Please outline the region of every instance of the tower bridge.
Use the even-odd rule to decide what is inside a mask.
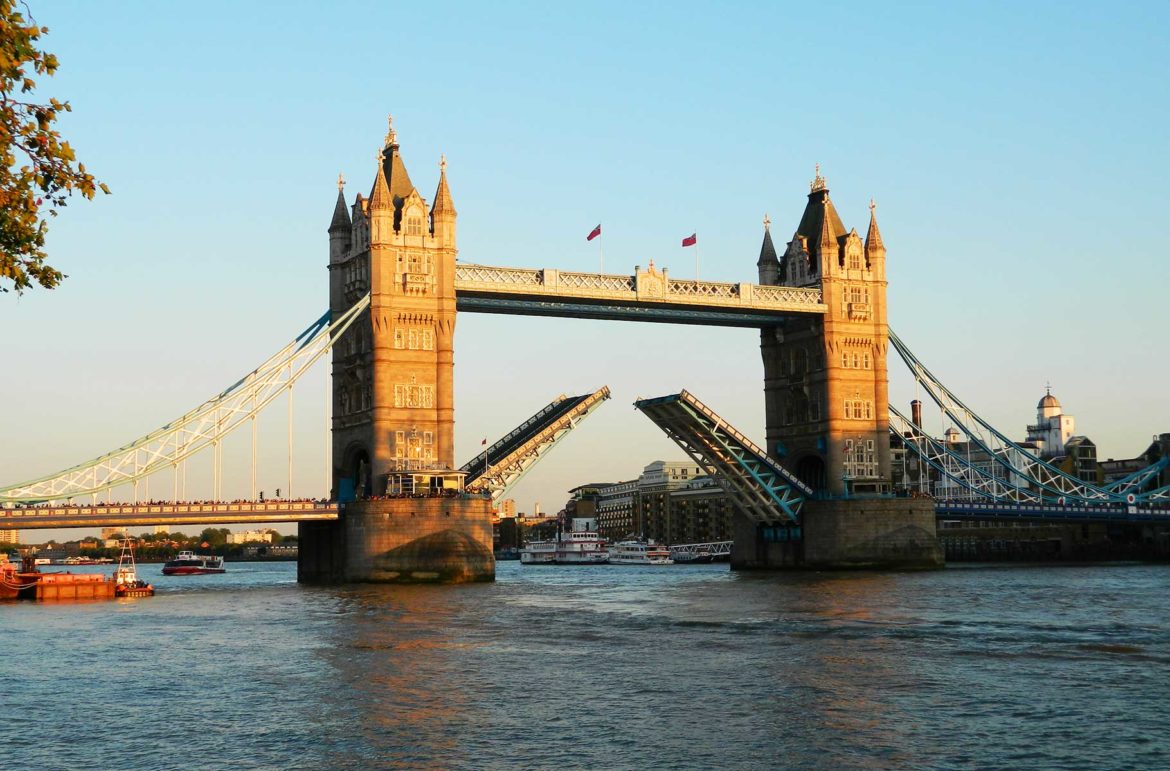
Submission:
[[[489,581],[494,575],[490,518],[492,502],[609,396],[608,388],[575,397],[559,397],[460,468],[454,459],[453,344],[457,313],[489,313],[742,327],[759,329],[766,419],[764,446],[758,446],[688,392],[640,401],[635,405],[698,463],[714,473],[736,508],[734,567],[933,567],[942,563],[934,526],[935,516],[1111,521],[1158,520],[1162,512],[1148,507],[1170,503],[1166,461],[1104,488],[1075,479],[1011,442],[953,396],[887,327],[885,249],[872,202],[865,237],[844,225],[818,169],[793,238],[778,252],[766,217],[754,284],[676,279],[650,262],[627,275],[491,266],[457,261],[457,216],[443,161],[429,205],[411,181],[392,126],[379,152],[369,195],[347,200],[340,178],[329,235],[329,311],[281,351],[203,405],[134,442],[65,471],[0,489],[0,526],[30,527],[298,521],[301,549],[298,577],[303,581]],[[328,502],[256,501],[256,416],[327,353],[331,360],[331,493]],[[205,448],[215,454],[214,499],[220,500],[222,444],[227,435],[250,426],[253,438],[252,502],[181,503],[179,470],[187,458]],[[927,437],[914,420],[888,407],[888,355],[891,345],[950,420],[992,461],[975,463]],[[966,502],[892,496],[892,447],[971,494]],[[175,476],[173,503],[100,504],[96,496],[170,469]],[[89,495],[89,506],[71,504]]]

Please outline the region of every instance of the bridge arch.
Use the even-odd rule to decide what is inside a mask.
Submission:
[[[370,453],[364,444],[354,442],[347,446],[343,455],[342,465],[337,472],[336,489],[337,499],[341,502],[346,502],[372,494]]]
[[[825,462],[819,455],[809,454],[797,459],[795,466],[795,472],[798,478],[816,491],[825,491],[828,487],[828,481]]]

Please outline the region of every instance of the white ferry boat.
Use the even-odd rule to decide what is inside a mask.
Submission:
[[[530,542],[521,552],[521,564],[547,564],[578,565],[605,564],[610,560],[605,540],[601,538],[596,528],[596,520],[591,518],[578,518],[571,521],[570,529],[566,532],[560,532],[555,540]]]
[[[629,540],[616,543],[609,551],[609,562],[613,564],[640,565],[669,565],[674,563],[670,549],[664,545],[634,540]]]
[[[522,564],[556,564],[557,540],[542,540],[540,541],[530,541],[520,552],[520,560]]]

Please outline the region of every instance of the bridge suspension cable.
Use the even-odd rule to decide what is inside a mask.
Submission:
[[[1161,469],[1147,468],[1105,487],[1090,484],[1061,470],[1008,438],[964,404],[931,373],[891,329],[889,340],[917,381],[951,421],[985,456],[986,462],[1003,467],[1005,474],[995,486],[987,483],[988,474],[944,447],[932,446],[924,441],[922,431],[891,408],[891,414],[902,421],[891,420],[891,430],[898,430],[909,448],[925,461],[941,471],[963,487],[984,496],[1004,501],[1037,500],[1030,495],[1038,496],[1040,502],[1060,504],[1130,504],[1170,499],[1170,486],[1147,491],[1137,490]],[[1167,459],[1159,461],[1165,468]]]
[[[291,386],[328,351],[369,305],[370,298],[368,294],[335,319],[327,311],[289,343],[251,372],[199,406],[160,428],[118,449],[63,471],[33,480],[0,488],[0,503],[49,501],[90,494],[137,482],[162,469],[180,465],[185,493],[185,459],[211,444],[217,457],[214,470],[216,495],[220,494],[221,476],[219,467],[222,439],[249,421],[287,389],[291,397]]]

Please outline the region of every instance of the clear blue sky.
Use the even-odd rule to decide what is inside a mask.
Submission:
[[[694,273],[694,252],[679,248],[679,238],[697,230],[705,279],[753,281],[765,211],[781,244],[792,235],[818,161],[846,224],[863,232],[872,195],[889,252],[890,324],[953,390],[1008,434],[1021,438],[1047,382],[1104,457],[1130,457],[1170,424],[1166,401],[1170,269],[1163,227],[1170,204],[1170,155],[1167,146],[1170,11],[1161,3],[798,4],[480,4],[370,3],[198,4],[33,2],[62,70],[41,91],[73,102],[62,129],[113,196],[71,206],[51,224],[50,251],[70,277],[59,290],[0,296],[0,321],[8,331],[1,361],[0,482],[13,482],[64,468],[154,429],[236,380],[316,317],[327,305],[327,228],[339,171],[351,181],[348,194],[369,188],[387,114],[392,112],[412,180],[431,199],[441,152],[447,155],[464,262],[586,270],[599,263],[587,231],[603,223],[607,271],[628,271],[650,259],[682,276]],[[634,478],[645,463],[682,454],[629,405],[634,398],[690,389],[743,430],[763,435],[762,370],[754,331],[463,315],[456,336],[457,459],[461,462],[556,395],[611,385],[615,398],[572,434],[513,491],[521,510],[556,510],[579,482]],[[297,391],[297,494],[323,491],[324,371]],[[262,489],[285,486],[283,405],[265,425]],[[243,440],[226,492],[247,494]],[[894,403],[913,397],[908,376],[892,371]]]

